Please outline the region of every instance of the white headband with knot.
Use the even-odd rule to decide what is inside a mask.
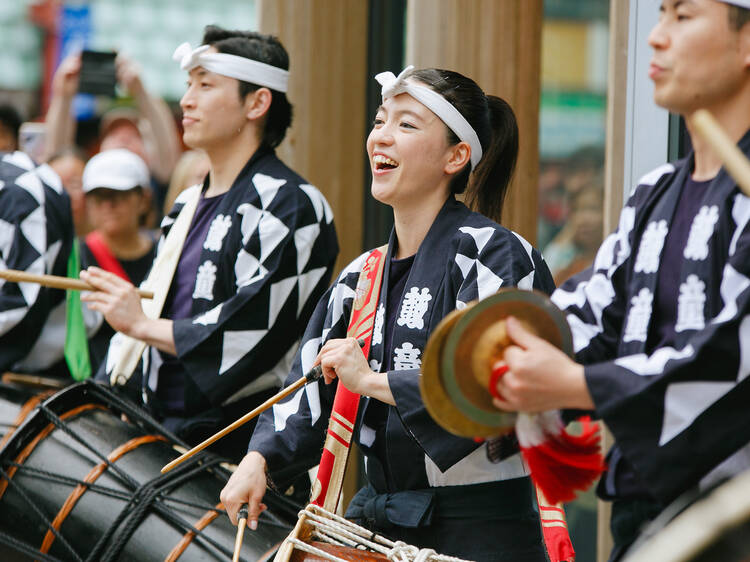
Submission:
[[[382,86],[382,101],[401,93],[406,93],[410,95],[433,112],[444,122],[446,126],[454,132],[460,140],[468,143],[471,148],[471,166],[473,170],[479,162],[483,154],[480,142],[475,130],[458,110],[458,109],[438,93],[427,87],[406,81],[406,76],[414,67],[409,64],[397,77],[391,72],[381,72],[374,77]]]
[[[281,92],[286,93],[288,88],[288,71],[268,64],[240,56],[223,53],[207,52],[211,45],[202,45],[194,49],[187,41],[176,48],[172,58],[179,61],[182,69],[188,72],[199,65],[209,71]]]

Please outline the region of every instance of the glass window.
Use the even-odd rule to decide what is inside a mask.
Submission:
[[[542,41],[542,64],[540,118],[540,157],[538,243],[558,285],[567,278],[590,265],[602,240],[603,218],[604,167],[609,28],[609,0],[545,0]],[[596,498],[593,488],[565,507],[569,529],[579,562],[594,562],[596,558]]]
[[[540,161],[538,243],[558,284],[589,265],[602,239],[604,160],[608,50],[608,1],[546,0],[543,25],[540,121]]]

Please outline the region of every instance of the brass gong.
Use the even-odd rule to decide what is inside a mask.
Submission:
[[[485,438],[501,435],[513,429],[516,414],[502,411],[494,407],[489,389],[492,367],[498,360],[502,360],[504,350],[510,343],[505,328],[505,317],[512,316],[519,320],[525,328],[572,356],[572,336],[564,315],[543,292],[506,288],[485,299],[471,303],[461,310],[455,310],[444,318],[430,337],[424,352],[420,388],[425,407],[436,422],[450,432],[461,436]]]

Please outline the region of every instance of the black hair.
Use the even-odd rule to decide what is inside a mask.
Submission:
[[[10,104],[0,104],[0,126],[8,131],[15,140],[16,147],[18,145],[19,133],[20,127],[22,123],[22,118],[18,111]]]
[[[508,103],[496,96],[487,96],[474,81],[456,72],[440,69],[424,69],[414,71],[410,76],[434,90],[454,106],[474,129],[482,147],[482,158],[473,171],[469,162],[450,182],[451,193],[464,193],[467,205],[488,217],[500,222],[504,200],[515,168],[518,154],[518,128],[514,112]],[[461,141],[452,131],[446,127],[449,144],[454,145]]]
[[[288,54],[279,40],[274,36],[253,32],[245,31],[227,30],[214,25],[207,25],[204,31],[203,44],[213,46],[218,52],[235,55],[265,63],[285,70],[289,70],[289,59]],[[292,107],[287,98],[285,93],[272,89],[272,101],[266,117],[264,132],[261,143],[273,148],[279,145],[283,140],[292,120]],[[239,97],[244,100],[247,95],[259,89],[258,85],[243,81],[239,81]]]
[[[734,5],[729,5],[728,15],[730,28],[734,31],[739,31],[750,19],[750,9]]]

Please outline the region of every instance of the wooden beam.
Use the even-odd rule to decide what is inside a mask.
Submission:
[[[365,137],[365,73],[367,57],[367,2],[340,0],[257,0],[259,31],[278,36],[290,55],[290,79],[288,96],[294,107],[293,124],[277,153],[282,160],[321,190],[328,200],[333,210],[341,251],[336,267],[337,271],[362,252],[363,176]]]
[[[543,11],[542,0],[409,0],[407,16],[407,31],[406,64],[414,64],[417,68],[430,67],[446,68],[457,71],[475,80],[486,93],[502,97],[513,106],[519,124],[520,136],[519,158],[514,179],[506,201],[502,220],[503,224],[519,233],[533,244],[536,240],[539,158],[538,144],[542,23]]]

